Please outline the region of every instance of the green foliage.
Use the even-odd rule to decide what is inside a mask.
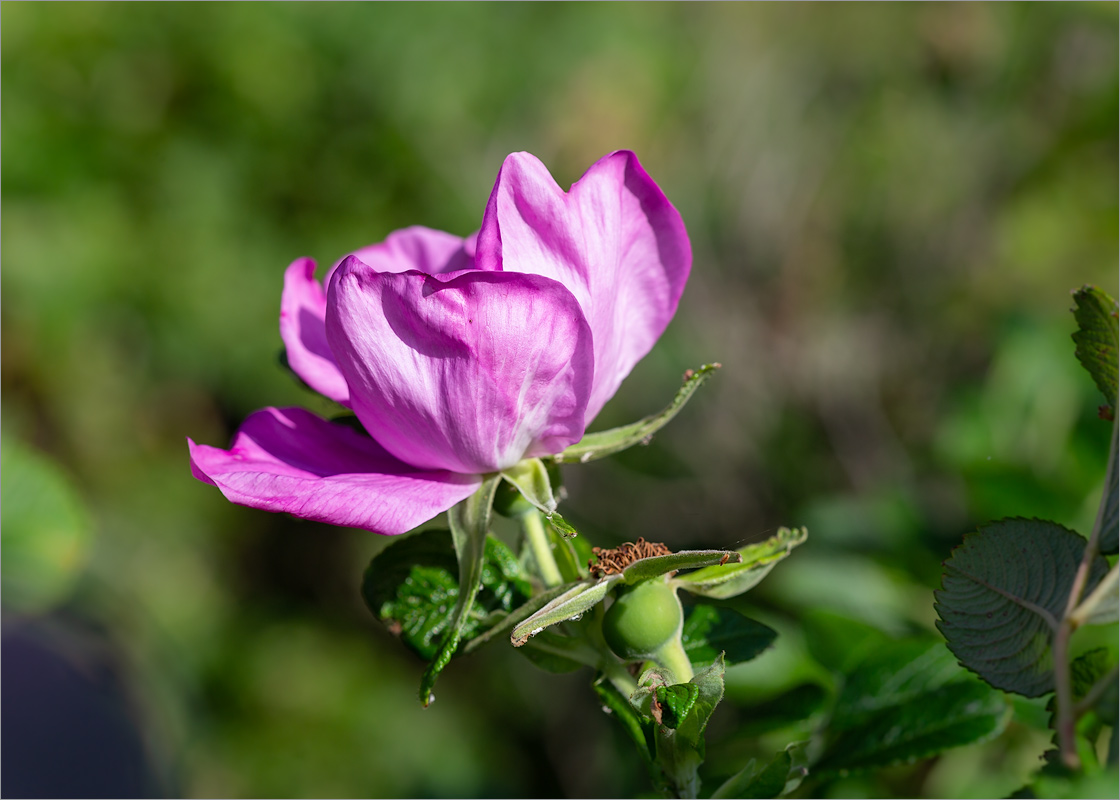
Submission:
[[[9,434],[2,439],[2,480],[0,484],[0,535],[2,539],[2,583],[3,604],[10,611],[43,611],[63,600],[72,589],[88,557],[92,532],[92,522],[82,499],[69,478],[53,461],[27,447]]]
[[[793,549],[804,542],[808,536],[806,528],[789,529],[782,526],[775,535],[762,542],[746,546],[738,551],[740,562],[714,565],[676,578],[674,583],[693,594],[716,599],[726,599],[746,592],[759,583],[777,563],[787,557]]]
[[[580,442],[570,446],[552,458],[557,462],[585,462],[597,460],[645,442],[675,417],[696,391],[702,385],[720,368],[720,364],[705,364],[695,371],[689,370],[685,375],[682,385],[669,405],[657,413],[646,417],[634,423],[605,431],[586,434]]]
[[[691,682],[657,687],[653,692],[655,706],[661,718],[656,721],[665,728],[674,729],[680,726],[694,707],[699,697],[700,690],[697,684]]]
[[[1011,717],[1011,707],[1001,695],[959,668],[941,642],[899,641],[875,651],[847,675],[824,732],[825,747],[810,773],[818,777],[893,765],[933,755],[954,747],[981,742],[1000,733]]]
[[[622,575],[613,575],[597,581],[587,580],[572,586],[565,586],[563,592],[515,626],[511,634],[511,641],[515,647],[521,646],[532,636],[553,625],[577,618],[603,600],[611,589],[621,581]]]
[[[444,530],[427,530],[393,543],[372,560],[365,573],[361,594],[372,613],[398,635],[403,643],[425,660],[432,660],[436,654],[442,637],[450,625],[459,594],[458,569],[451,532]],[[528,599],[531,589],[512,553],[504,543],[490,535],[486,541],[479,593],[463,623],[460,638],[465,642],[485,633]]]
[[[753,758],[740,772],[730,778],[713,793],[712,798],[776,798],[781,796],[786,787],[793,765],[793,758],[788,749],[776,754],[769,763],[761,768]]]
[[[1099,534],[1099,548],[1101,553],[1107,555],[1116,555],[1120,550],[1120,519],[1118,519],[1118,504],[1120,504],[1120,474],[1118,474],[1118,463],[1120,459],[1118,455],[1118,442],[1117,433],[1120,422],[1114,422],[1108,465],[1105,480],[1098,524]]]
[[[980,527],[980,531],[966,535],[946,564],[941,590],[935,593],[938,625],[949,646],[961,663],[996,687],[1032,697],[1054,690],[1051,644],[1065,610],[1072,584],[1087,541],[1056,523],[1037,520],[1009,519]],[[1099,556],[1092,561],[1087,587],[1090,591],[1108,571],[1108,564]]]
[[[1076,353],[1078,359],[1090,374],[1103,395],[1108,406],[1110,419],[1115,419],[1118,391],[1117,364],[1120,351],[1117,302],[1106,293],[1093,286],[1085,286],[1072,293],[1076,304],[1073,312],[1080,329],[1072,335],[1077,348]]]
[[[774,630],[763,624],[750,619],[730,608],[719,608],[707,605],[698,605],[692,608],[683,625],[682,640],[686,653],[696,670],[711,665],[722,653],[727,666],[751,660],[759,655],[772,645],[778,634]]]
[[[735,551],[715,550],[683,550],[678,552],[636,560],[624,568],[622,573],[624,582],[632,585],[662,575],[682,569],[689,569],[711,565],[718,565],[724,562],[735,563],[741,557]]]

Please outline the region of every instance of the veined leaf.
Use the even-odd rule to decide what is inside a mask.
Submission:
[[[1076,304],[1073,313],[1080,329],[1072,335],[1076,346],[1076,356],[1089,373],[1104,396],[1114,419],[1116,410],[1118,381],[1117,367],[1118,345],[1118,313],[1116,301],[1104,292],[1093,286],[1085,286],[1072,293]]]
[[[933,755],[947,749],[985,740],[999,734],[1011,716],[1011,707],[1003,696],[958,667],[949,651],[939,642],[895,641],[873,652],[847,676],[825,731],[825,749],[812,771],[818,775],[883,767]]]
[[[362,582],[362,595],[371,612],[399,636],[403,643],[426,660],[434,659],[458,601],[459,585],[457,577],[458,568],[450,531],[428,530],[394,542],[371,561]],[[480,591],[465,619],[460,639],[471,644],[502,624],[507,615],[525,603],[532,590],[512,552],[499,540],[491,536],[486,540]]]
[[[792,549],[806,541],[808,534],[805,527],[792,529],[782,527],[775,535],[764,541],[744,547],[738,550],[742,562],[711,566],[673,579],[674,584],[693,594],[718,599],[734,597],[747,591],[759,583],[777,563],[789,555]]]
[[[766,625],[750,619],[729,608],[718,608],[707,605],[696,605],[683,624],[682,641],[686,653],[694,668],[698,670],[711,665],[723,652],[726,664],[731,665],[751,660],[767,649],[777,637],[777,633]]]
[[[736,551],[714,550],[687,550],[669,554],[639,559],[625,567],[622,574],[626,584],[632,584],[674,571],[724,563],[737,563],[741,556]]]
[[[607,594],[622,578],[621,573],[595,581],[584,581],[569,587],[561,594],[513,628],[510,640],[515,647],[523,645],[530,637],[551,626],[578,617],[604,599]]]
[[[634,423],[609,430],[585,435],[582,440],[553,457],[557,463],[582,462],[597,460],[645,441],[675,417],[695,392],[721,365],[715,363],[701,366],[698,370],[686,373],[683,384],[670,404],[659,412]]]
[[[1055,629],[1065,610],[1074,576],[1088,542],[1055,522],[1014,518],[990,524],[966,536],[946,562],[941,589],[935,593],[939,629],[961,663],[995,687],[1033,698],[1053,690],[1051,643]],[[1109,569],[1104,557],[1094,557],[1085,591],[1092,591]]]

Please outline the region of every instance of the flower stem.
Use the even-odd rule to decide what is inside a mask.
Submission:
[[[518,518],[537,567],[540,576],[546,588],[551,588],[560,585],[563,581],[551,549],[548,533],[544,526],[540,512],[535,509],[531,509]]]
[[[692,679],[694,675],[691,663],[684,649],[679,632],[653,653],[653,659],[670,673],[676,683],[686,683]]]

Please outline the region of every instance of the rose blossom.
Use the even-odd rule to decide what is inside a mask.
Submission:
[[[406,228],[342,260],[325,276],[326,293],[314,278],[315,262],[300,258],[286,269],[279,327],[291,368],[313,389],[353,410],[369,436],[298,408],[260,410],[245,420],[228,451],[188,441],[193,474],[238,504],[391,535],[407,531],[473,494],[486,474],[510,468],[523,459],[551,455],[576,442],[639,359],[649,351],[674,314],[691,266],[691,248],[680,216],[630,151],[618,151],[601,158],[565,194],[538,159],[526,153],[511,154],[503,163],[477,233],[465,239],[422,227]]]

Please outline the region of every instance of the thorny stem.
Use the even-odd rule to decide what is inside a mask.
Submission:
[[[1114,422],[1111,439],[1106,479],[1095,523],[1073,581],[1065,612],[1055,634],[1052,650],[1054,669],[1057,716],[1056,725],[1062,762],[1071,769],[1080,769],[1081,763],[1076,750],[1075,728],[1077,717],[1085,710],[1073,707],[1068,647],[1072,632],[1082,620],[1075,613],[1081,602],[1093,561],[1099,550],[1099,541],[1109,495],[1109,481],[1115,467],[1117,448],[1118,425]]]
[[[563,581],[551,549],[548,534],[543,524],[540,513],[537,509],[532,509],[520,516],[519,520],[540,575],[546,588],[551,588],[560,585]]]

